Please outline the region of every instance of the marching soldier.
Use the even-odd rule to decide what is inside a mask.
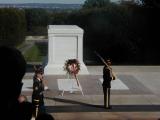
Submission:
[[[106,63],[103,69],[103,82],[102,86],[103,86],[104,100],[104,107],[107,109],[111,109],[110,102],[110,92],[111,84],[111,80],[114,80],[115,78],[115,77],[112,72],[112,68],[110,67],[111,63],[111,61],[109,60],[106,61],[107,65]]]
[[[44,89],[44,85],[42,80],[43,78],[43,76],[41,72],[37,72],[34,77],[33,84],[33,91],[32,96],[33,110],[33,115],[36,117],[38,113],[43,113],[45,112],[44,101],[44,97],[43,93]]]

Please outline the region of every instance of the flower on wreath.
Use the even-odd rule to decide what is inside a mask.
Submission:
[[[78,74],[78,73],[80,69],[80,64],[78,60],[76,59],[69,59],[65,61],[64,70],[68,72],[66,73],[73,74]]]

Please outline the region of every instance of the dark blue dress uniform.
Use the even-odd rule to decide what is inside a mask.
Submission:
[[[33,114],[36,115],[36,111],[35,111],[38,106],[38,113],[44,113],[45,112],[44,101],[44,97],[43,93],[44,89],[44,85],[42,81],[43,80],[37,79],[39,78],[34,77],[33,84],[33,89],[32,98],[33,110]]]
[[[108,109],[111,108],[110,103],[110,94],[111,82],[112,78],[110,69],[105,65],[103,69],[103,82],[102,87],[103,85],[104,100],[104,107]]]

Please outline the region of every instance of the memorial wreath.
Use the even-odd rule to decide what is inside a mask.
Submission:
[[[69,74],[73,74],[74,75],[78,74],[78,73],[80,69],[80,64],[78,60],[76,59],[69,59],[65,61],[64,70]]]

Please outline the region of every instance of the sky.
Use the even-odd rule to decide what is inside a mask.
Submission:
[[[83,4],[85,0],[0,0],[0,3],[59,3],[72,4]]]

